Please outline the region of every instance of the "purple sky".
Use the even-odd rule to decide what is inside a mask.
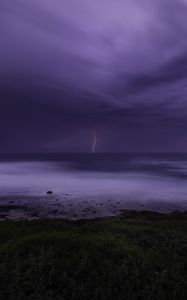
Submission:
[[[91,152],[92,130],[94,129],[97,135],[97,142],[96,151],[100,152],[146,151],[187,151],[187,0],[26,0],[0,0],[0,7],[0,152]]]

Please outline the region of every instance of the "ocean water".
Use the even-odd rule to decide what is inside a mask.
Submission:
[[[104,204],[105,210],[99,210],[103,215],[112,213],[106,204],[108,200],[113,203],[118,203],[119,208],[112,207],[114,213],[123,208],[138,209],[151,209],[161,211],[174,210],[178,209],[183,210],[187,209],[187,154],[175,154],[69,154],[5,155],[0,155],[0,200],[3,204],[7,202],[11,203],[16,201],[26,203],[31,203],[39,207],[46,196],[46,192],[50,189],[53,193],[53,197],[46,199],[53,201],[58,198],[61,204],[67,205],[71,202],[74,208],[74,212],[81,207],[82,203],[100,205]],[[47,201],[43,207],[47,207]]]

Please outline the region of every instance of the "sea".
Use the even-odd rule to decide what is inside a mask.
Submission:
[[[104,216],[117,214],[124,209],[151,210],[166,212],[177,210],[187,210],[187,153],[150,153],[132,154],[127,153],[123,154],[107,153],[94,153],[90,154],[84,153],[58,154],[0,154],[0,205],[19,205],[28,206],[40,210],[40,215],[49,216],[57,216],[61,215],[70,218],[77,217]]]

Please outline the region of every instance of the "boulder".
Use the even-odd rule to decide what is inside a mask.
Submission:
[[[53,194],[53,192],[51,191],[47,191],[47,194]]]

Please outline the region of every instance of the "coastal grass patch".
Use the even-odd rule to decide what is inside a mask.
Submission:
[[[55,220],[11,221],[2,221],[0,225],[0,299],[5,300],[14,299],[24,300],[22,299],[81,300],[114,300],[135,300],[144,299],[148,300],[187,299],[187,221],[182,213],[180,218],[178,213],[171,216],[141,212],[137,213],[129,211],[119,217],[102,219],[72,221],[64,220]]]

